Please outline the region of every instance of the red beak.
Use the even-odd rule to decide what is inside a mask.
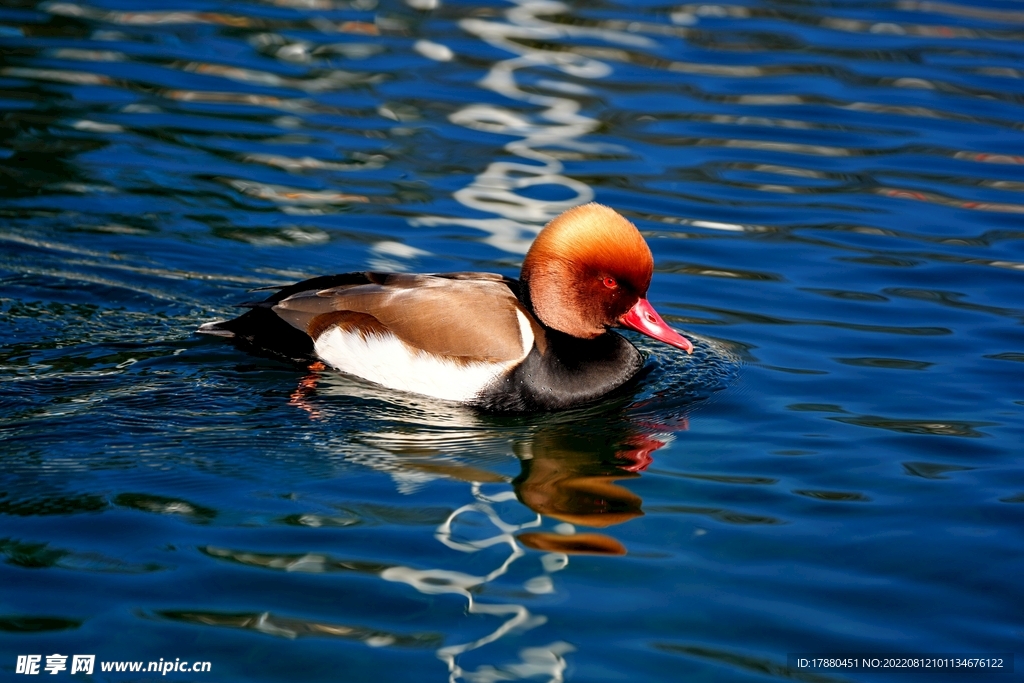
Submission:
[[[651,305],[647,299],[641,297],[632,308],[618,319],[619,323],[625,327],[634,330],[670,345],[685,351],[690,355],[693,351],[693,346],[690,341],[668,326]]]

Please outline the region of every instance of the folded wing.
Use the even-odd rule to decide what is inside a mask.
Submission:
[[[333,327],[342,327],[347,331],[357,331],[363,335],[392,335],[414,349],[460,361],[501,363],[523,359],[533,345],[535,321],[525,310],[512,291],[514,281],[487,273],[455,273],[441,275],[377,274],[368,281],[290,293],[276,301],[268,301],[274,313],[293,327],[310,335],[314,340]]]

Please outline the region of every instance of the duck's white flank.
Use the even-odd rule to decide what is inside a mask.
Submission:
[[[383,336],[371,334],[365,337],[357,331],[347,332],[337,327],[327,330],[314,341],[314,349],[317,356],[336,369],[391,388],[447,400],[466,402],[471,400],[500,375],[523,360],[534,346],[534,336],[529,322],[523,313],[516,310],[523,348],[521,357],[510,361],[458,363],[412,347],[390,334]]]

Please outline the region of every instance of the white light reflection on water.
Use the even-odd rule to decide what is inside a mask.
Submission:
[[[441,647],[436,652],[437,656],[448,665],[450,682],[465,679],[477,683],[544,676],[552,683],[562,682],[566,664],[562,655],[575,649],[567,643],[559,641],[543,647],[527,648],[520,651],[520,662],[499,666],[483,665],[472,671],[463,670],[456,659],[461,655],[496,641],[510,633],[520,633],[545,623],[546,617],[533,615],[525,605],[517,603],[483,603],[474,598],[473,591],[493,581],[506,573],[513,562],[526,554],[514,534],[524,529],[540,527],[542,520],[539,514],[532,520],[522,523],[509,523],[502,519],[493,504],[517,500],[513,490],[488,495],[482,491],[480,483],[474,481],[471,485],[474,502],[466,504],[451,513],[435,532],[436,538],[451,549],[465,553],[473,553],[497,545],[507,545],[510,552],[501,564],[486,575],[478,576],[463,572],[438,569],[416,569],[404,566],[391,567],[380,573],[385,580],[405,583],[424,594],[452,594],[464,596],[468,603],[467,613],[490,615],[505,619],[495,630],[481,637],[467,642]],[[453,527],[461,516],[474,513],[484,516],[497,532],[489,537],[473,540],[460,540],[454,537]],[[550,592],[550,573],[561,570],[568,565],[568,556],[563,553],[548,553],[542,560],[543,574],[530,580],[526,589],[534,588],[533,592]]]
[[[608,75],[612,68],[602,61],[579,54],[524,45],[521,41],[555,41],[570,37],[586,37],[634,47],[650,47],[651,41],[646,37],[600,27],[585,27],[552,23],[540,17],[569,11],[563,3],[544,0],[516,0],[515,6],[504,13],[504,21],[491,21],[473,18],[461,20],[460,27],[490,45],[517,55],[494,64],[479,85],[512,100],[544,108],[533,116],[511,108],[481,103],[464,107],[449,117],[452,122],[471,129],[521,138],[505,144],[505,150],[524,161],[494,161],[467,186],[452,194],[465,207],[499,217],[476,219],[426,215],[409,221],[413,226],[459,225],[490,233],[485,242],[508,253],[524,254],[541,226],[566,209],[591,201],[595,193],[589,185],[565,174],[562,162],[546,149],[555,147],[583,153],[622,152],[619,146],[582,141],[600,125],[598,120],[581,113],[581,103],[570,95],[589,95],[587,87],[568,81],[544,79],[536,84],[561,94],[543,94],[524,90],[517,80],[520,71],[538,68],[552,70],[575,78],[594,79]],[[558,185],[572,193],[564,199],[537,199],[524,194],[530,187]]]

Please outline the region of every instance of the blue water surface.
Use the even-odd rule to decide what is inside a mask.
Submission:
[[[104,681],[765,681],[1013,680],[1024,667],[1024,64],[1024,5],[1002,0],[756,0],[716,3],[393,0],[6,1],[0,20],[0,671],[18,681],[19,656],[40,655],[40,677]],[[252,288],[349,270],[494,271],[513,276],[539,227],[565,209],[593,199],[618,209],[642,230],[656,258],[650,299],[669,322],[698,341],[693,357],[639,337],[649,368],[640,384],[595,406],[559,414],[490,416],[254,355],[193,331],[205,321],[233,316]],[[812,670],[797,663],[798,654],[907,653],[1004,657],[1004,670]],[[209,672],[103,672],[103,662],[209,661]],[[95,655],[93,675],[70,672],[74,654]],[[66,670],[44,670],[52,654],[68,656]]]

